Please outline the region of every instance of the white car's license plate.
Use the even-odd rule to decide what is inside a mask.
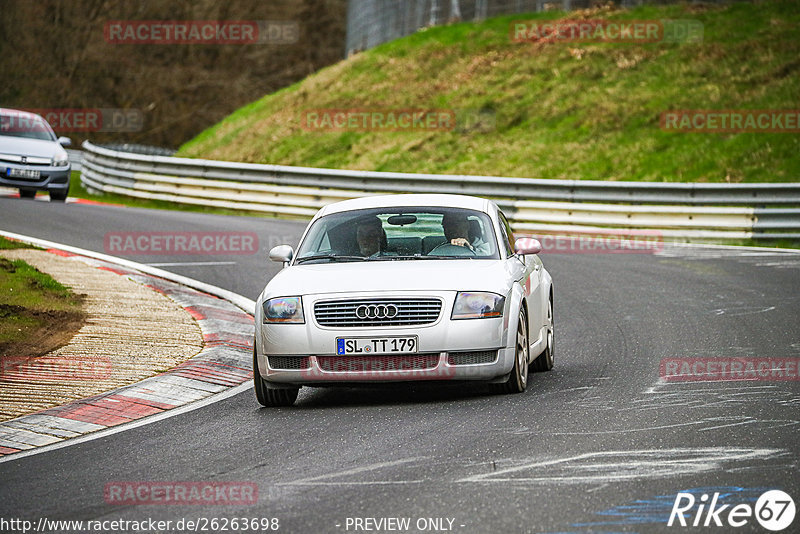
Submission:
[[[25,179],[38,180],[41,175],[40,171],[27,169],[7,168],[7,176],[11,178],[20,178]]]
[[[408,336],[404,337],[386,337],[364,338],[336,338],[336,351],[337,355],[362,355],[401,354],[414,353],[418,352],[418,341],[417,336]]]

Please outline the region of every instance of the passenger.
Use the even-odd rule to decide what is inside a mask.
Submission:
[[[443,216],[442,223],[446,239],[449,244],[465,247],[469,249],[477,255],[487,255],[491,254],[490,245],[477,235],[470,243],[469,237],[469,229],[470,225],[466,215],[452,212],[448,212]]]
[[[383,229],[381,220],[377,217],[366,217],[357,221],[357,226],[356,237],[360,255],[367,257],[376,257],[384,254],[386,250],[386,235]]]

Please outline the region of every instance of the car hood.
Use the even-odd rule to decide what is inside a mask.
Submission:
[[[51,158],[58,154],[65,153],[64,149],[57,142],[9,136],[0,136],[0,153],[6,154],[30,156],[36,157]]]
[[[521,264],[504,260],[398,260],[396,261],[335,263],[292,266],[281,271],[268,283],[265,296],[269,297],[329,293],[338,293],[368,291],[407,291],[411,290],[432,291],[464,290],[489,291],[505,294],[514,279],[519,277],[510,271]]]

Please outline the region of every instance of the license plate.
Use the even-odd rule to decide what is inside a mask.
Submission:
[[[41,177],[40,171],[36,170],[25,169],[11,168],[7,168],[7,176],[11,178],[19,178],[26,179],[37,180]]]
[[[401,354],[414,353],[418,352],[418,341],[417,336],[410,336],[406,337],[387,337],[365,338],[336,338],[336,351],[337,355],[371,355],[394,354]]]

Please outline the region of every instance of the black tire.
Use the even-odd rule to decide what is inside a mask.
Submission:
[[[28,199],[32,199],[35,198],[36,194],[36,190],[24,189],[19,189],[19,192],[20,198]]]
[[[254,348],[253,362],[254,384],[255,395],[259,403],[265,407],[284,407],[293,405],[297,398],[299,393],[299,388],[277,389],[271,389],[266,386],[265,382],[261,377],[258,368],[257,356]]]
[[[51,202],[65,202],[67,198],[67,191],[59,192],[50,191],[49,193],[49,197]]]
[[[554,319],[552,298],[548,303],[547,320],[548,324],[547,337],[547,344],[546,348],[534,361],[531,365],[531,370],[534,372],[546,372],[552,370],[554,363]]]
[[[502,384],[502,390],[506,393],[519,393],[524,392],[527,386],[529,341],[527,319],[526,313],[524,308],[520,310],[516,335],[514,365],[511,373],[507,381]]]

